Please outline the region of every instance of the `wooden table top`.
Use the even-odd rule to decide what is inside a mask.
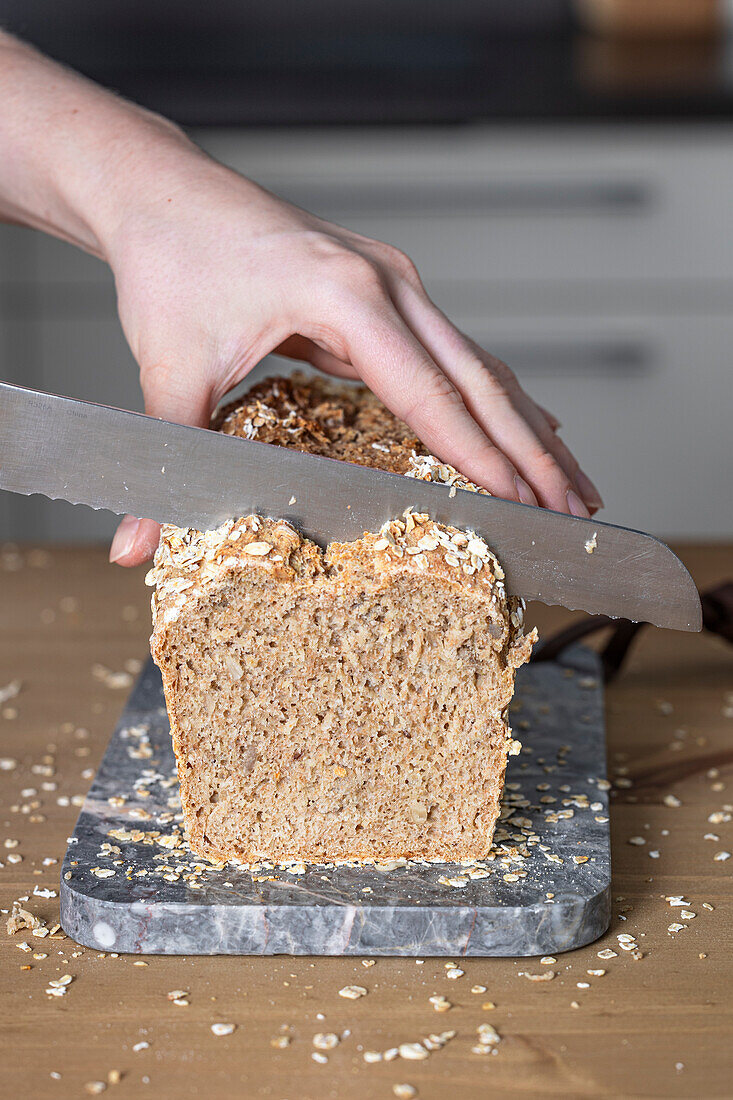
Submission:
[[[106,956],[77,946],[60,932],[42,938],[5,932],[6,912],[17,899],[52,927],[57,922],[59,865],[84,794],[127,694],[126,676],[110,678],[104,670],[131,672],[146,654],[150,607],[142,570],[127,572],[107,565],[104,552],[94,549],[0,551],[0,951],[3,995],[0,999],[0,1091],[7,1096],[68,1098],[104,1092],[118,1097],[262,1097],[284,1100],[410,1096],[394,1086],[411,1085],[422,1100],[491,1097],[719,1097],[732,1095],[733,863],[724,856],[733,849],[733,650],[716,638],[646,629],[625,671],[607,695],[609,762],[617,783],[612,806],[614,918],[604,939],[544,965],[537,959],[456,960],[464,976],[448,981],[444,959],[380,959],[366,968],[360,959]],[[685,547],[680,551],[701,588],[733,574],[731,547]],[[382,1051],[448,1029],[456,1036],[424,1060],[364,1061],[364,1051]],[[478,1026],[489,1022],[502,1037],[493,1054],[474,1053]],[[572,617],[560,609],[537,608],[536,620],[546,632]],[[337,1033],[339,1045],[323,1053],[312,1042],[316,1033]],[[62,997],[45,993],[49,982],[68,974],[73,979]],[[364,986],[368,995],[348,1001],[337,992],[349,983]],[[454,1007],[438,1014],[427,998],[442,993]],[[634,937],[642,957],[620,949],[618,935]],[[537,973],[557,972],[551,981],[530,981],[521,972]],[[185,989],[187,1005],[175,1005],[166,994]],[[235,1024],[232,1033],[216,1036],[212,1023]],[[22,685],[15,698],[1,690],[16,680]],[[676,908],[664,898],[684,897]]]

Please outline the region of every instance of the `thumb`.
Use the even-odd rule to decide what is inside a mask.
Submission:
[[[211,387],[203,372],[192,371],[189,367],[185,373],[162,365],[141,369],[141,378],[146,414],[161,419],[201,427],[208,427],[214,401]],[[110,548],[109,561],[127,567],[139,565],[151,559],[159,543],[160,525],[155,521],[128,515],[124,517],[117,529]]]

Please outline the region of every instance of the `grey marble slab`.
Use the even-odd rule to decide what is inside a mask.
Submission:
[[[216,867],[191,854],[183,839],[175,765],[159,675],[152,662],[145,667],[117,727],[82,810],[64,860],[61,879],[61,920],[64,930],[78,942],[105,951],[172,954],[247,954],[513,956],[558,953],[589,943],[604,933],[610,921],[610,856],[602,682],[598,660],[591,651],[576,646],[557,663],[530,665],[520,671],[511,722],[524,750],[509,761],[504,816],[494,857],[474,865],[411,862],[388,870],[375,866],[265,866],[253,871],[231,864]]]

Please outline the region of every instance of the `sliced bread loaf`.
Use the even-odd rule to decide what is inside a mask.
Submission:
[[[506,720],[517,667],[529,658],[533,636],[523,636],[521,606],[505,592],[502,570],[483,539],[410,513],[353,543],[332,545],[324,552],[286,523],[249,515],[207,533],[165,526],[149,580],[154,586],[152,652],[161,670],[177,760],[186,829],[193,851],[213,859],[318,861],[415,857],[451,860],[479,858],[488,854],[499,810],[507,756],[519,750]],[[345,389],[341,398],[329,384],[275,379],[220,416],[223,430],[307,449],[404,472],[463,482],[451,469],[421,453],[416,440],[365,391]]]

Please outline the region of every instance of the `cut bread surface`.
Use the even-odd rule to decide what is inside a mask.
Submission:
[[[517,667],[528,659],[533,637],[522,635],[521,607],[505,591],[502,570],[482,538],[431,522],[427,516],[409,514],[354,543],[332,545],[324,552],[283,522],[248,516],[209,533],[165,527],[149,581],[154,584],[152,652],[162,674],[177,761],[185,823],[192,850],[211,859],[323,861],[420,857],[453,861],[488,855],[499,810],[507,755],[518,750],[505,719]]]

